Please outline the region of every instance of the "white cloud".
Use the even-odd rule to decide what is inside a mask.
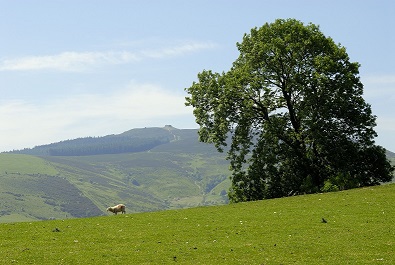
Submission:
[[[0,151],[17,149],[85,136],[98,136],[115,133],[119,133],[134,128],[149,126],[163,126],[168,123],[170,119],[188,117],[193,118],[191,109],[184,107],[184,95],[170,94],[160,87],[152,85],[131,83],[123,89],[109,94],[90,94],[78,95],[42,105],[37,105],[22,101],[1,102],[0,107],[0,123],[4,126],[0,127],[0,138],[4,139],[0,144]]]
[[[383,131],[392,133],[392,136],[394,136],[395,130],[395,117],[391,115],[387,116],[381,117],[377,117],[377,120],[376,120],[379,125],[380,130]]]
[[[366,97],[371,98],[385,98],[389,99],[386,97],[394,98],[395,82],[395,75],[370,75],[365,77],[361,77],[361,80],[364,85],[364,93]]]
[[[141,53],[143,57],[152,58],[156,58],[160,59],[161,58],[177,56],[182,55],[188,53],[192,53],[200,50],[207,49],[211,49],[216,47],[216,45],[212,43],[187,43],[182,45],[166,48],[155,50],[146,50],[141,52]]]
[[[95,52],[64,52],[54,55],[34,56],[6,59],[0,62],[0,71],[17,71],[40,70],[47,70],[64,71],[77,72],[104,65],[128,64],[150,58],[160,59],[168,57],[172,57],[194,52],[205,49],[212,49],[217,45],[210,43],[204,43],[196,42],[194,43],[186,43],[170,47],[155,49],[135,51],[117,51]]]
[[[393,152],[395,152],[395,137],[394,139],[395,131],[395,118],[394,116],[389,114],[388,116],[383,116],[385,115],[378,116],[377,121],[377,127],[375,128],[377,133],[378,133],[378,138],[376,139],[376,143]]]
[[[364,85],[364,98],[372,107],[373,114],[377,116],[377,126],[375,129],[378,134],[377,143],[392,151],[395,150],[394,134],[395,130],[395,116],[392,114],[395,113],[395,75],[387,74],[389,75],[369,75],[361,77],[361,80]]]
[[[49,69],[61,71],[80,71],[86,67],[96,65],[99,63],[114,63],[121,56],[115,54],[109,53],[87,52],[83,53],[71,52],[64,52],[56,55],[36,56],[31,56],[19,58],[5,60],[1,63],[0,68],[1,71],[13,71],[36,70],[44,70]]]
[[[369,75],[362,79],[369,84],[373,83],[374,84],[395,84],[395,75]]]

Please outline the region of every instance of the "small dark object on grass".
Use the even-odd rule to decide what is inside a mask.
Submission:
[[[327,220],[323,218],[322,219],[322,223],[327,223]]]
[[[56,228],[51,231],[53,232],[60,232],[60,231],[56,226]]]

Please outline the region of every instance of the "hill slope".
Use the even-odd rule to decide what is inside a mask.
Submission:
[[[141,212],[209,205],[224,204],[228,202],[227,193],[230,185],[228,163],[225,159],[225,154],[218,153],[213,146],[198,141],[197,129],[182,130],[168,125],[162,128],[149,128],[133,129],[121,134],[94,138],[88,137],[51,144],[0,155],[0,222],[52,219],[58,219],[104,215],[106,207],[121,203],[126,204],[128,212]],[[395,158],[391,158],[395,164]]]
[[[0,168],[2,169],[0,173],[1,184],[0,189],[1,206],[0,221],[31,220],[39,220],[53,218],[81,217],[101,215],[102,211],[91,201],[81,194],[80,190],[66,179],[58,175],[58,169],[42,158],[26,155],[4,154],[0,154]]]
[[[123,133],[123,137],[157,139],[166,135],[170,141],[164,142],[146,151],[125,153],[75,156],[65,156],[51,155],[37,156],[21,154],[22,152],[31,153],[49,153],[53,145],[49,145],[21,151],[16,154],[0,154],[0,176],[2,183],[0,190],[0,200],[3,209],[0,213],[0,222],[67,218],[103,215],[107,207],[119,203],[126,203],[128,212],[139,212],[206,205],[223,204],[227,202],[226,192],[230,186],[228,164],[223,154],[218,153],[213,146],[198,142],[196,130],[180,130],[167,126],[163,128],[152,128],[136,129]],[[79,150],[88,150],[82,144]],[[77,140],[71,146],[81,141]]]
[[[2,260],[3,264],[164,264],[340,264],[395,264],[394,246],[395,242],[395,214],[392,203],[395,199],[395,184],[374,187],[322,194],[318,194],[220,206],[202,207],[187,209],[80,219],[9,224],[0,224],[0,233],[2,237]]]

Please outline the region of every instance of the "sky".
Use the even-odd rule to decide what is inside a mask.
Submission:
[[[377,116],[376,143],[391,151],[395,151],[395,0],[333,0],[329,1],[301,0],[150,0],[139,1],[129,0],[0,0],[0,152],[21,149],[81,137],[117,134],[135,128],[173,126],[180,129],[198,128],[191,108],[184,105],[187,94],[184,89],[197,80],[197,74],[205,69],[219,72],[228,71],[239,54],[236,45],[253,28],[282,19],[293,18],[318,25],[323,33],[346,48],[351,61],[361,63],[360,75],[364,88],[364,99],[372,106],[373,114]]]

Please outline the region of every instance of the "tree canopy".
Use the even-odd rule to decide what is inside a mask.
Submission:
[[[385,149],[375,144],[374,139],[377,135],[374,129],[376,117],[372,113],[370,105],[363,100],[363,87],[359,75],[359,63],[351,62],[345,48],[324,35],[316,25],[310,23],[306,25],[296,19],[279,19],[272,23],[267,23],[259,28],[253,28],[249,34],[245,34],[241,43],[236,43],[240,54],[229,71],[221,73],[205,70],[198,74],[198,81],[193,83],[191,87],[185,89],[189,95],[186,99],[186,105],[194,108],[193,112],[200,127],[199,131],[200,141],[214,143],[219,151],[223,151],[226,145],[232,173],[232,185],[229,195],[231,201],[235,202],[287,196],[297,194],[346,189],[380,184],[391,180],[394,169],[386,158]]]

